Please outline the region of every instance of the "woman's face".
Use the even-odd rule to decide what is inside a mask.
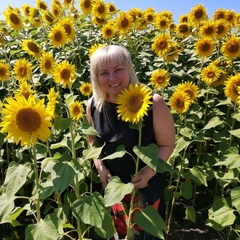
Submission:
[[[109,97],[107,100],[111,102],[116,102],[117,95],[125,88],[129,86],[130,81],[130,77],[128,72],[125,66],[118,61],[113,61],[115,62],[110,62],[108,63],[104,66],[99,69],[98,76],[99,82],[103,90],[107,93]]]

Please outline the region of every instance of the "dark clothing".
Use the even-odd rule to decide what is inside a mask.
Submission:
[[[97,138],[98,143],[101,145],[105,144],[101,157],[105,157],[116,152],[116,148],[121,145],[125,146],[126,151],[133,155],[126,154],[121,158],[109,160],[104,160],[104,164],[110,171],[113,176],[116,175],[125,183],[131,182],[131,180],[135,172],[135,162],[132,156],[136,157],[133,151],[134,146],[138,146],[139,131],[136,129],[130,128],[130,124],[121,120],[118,116],[117,109],[117,104],[107,102],[100,113],[94,105],[93,97],[90,105],[92,122],[93,126],[102,138]],[[165,214],[164,206],[163,193],[165,185],[165,174],[156,173],[155,176],[150,179],[147,187],[139,190],[140,193],[144,201],[144,205],[153,205],[161,199],[157,209],[159,213],[164,219],[164,212]],[[156,143],[154,136],[153,123],[153,110],[149,109],[148,115],[144,115],[142,133],[141,146],[147,146],[152,143]],[[140,164],[139,169],[145,166],[145,163],[140,160]]]

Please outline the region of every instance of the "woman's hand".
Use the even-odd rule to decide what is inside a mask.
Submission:
[[[100,178],[100,179],[104,188],[107,186],[109,180],[112,176],[108,168],[107,169],[104,165],[102,166],[98,169],[99,174]]]

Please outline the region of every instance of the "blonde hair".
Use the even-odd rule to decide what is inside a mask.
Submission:
[[[130,78],[130,84],[140,83],[139,82],[138,78],[136,75],[132,61],[131,57],[128,51],[125,47],[117,45],[109,45],[98,48],[91,56],[90,59],[90,76],[93,89],[93,97],[96,107],[100,112],[104,104],[107,99],[107,93],[103,91],[100,85],[98,77],[98,72],[101,67],[104,66],[109,63],[116,61],[116,60],[121,62],[120,63],[124,65],[128,71]]]

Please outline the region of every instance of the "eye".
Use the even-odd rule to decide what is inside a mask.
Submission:
[[[102,72],[101,71],[100,76],[107,76],[109,74],[106,72]]]

